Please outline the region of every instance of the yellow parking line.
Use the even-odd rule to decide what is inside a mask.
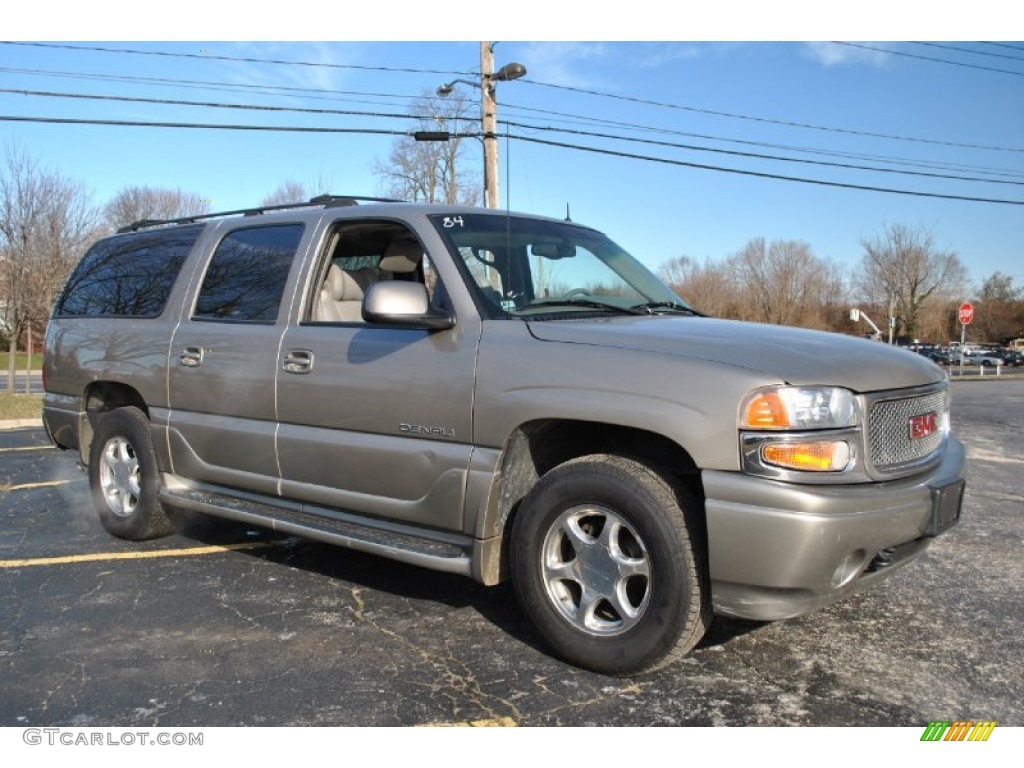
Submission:
[[[517,727],[515,720],[506,716],[472,721],[442,722],[430,723],[421,725],[420,727]]]
[[[45,481],[46,482],[31,483],[9,486],[0,485],[0,491],[9,491],[22,490],[43,487],[48,487],[57,486],[73,482],[73,480],[67,479],[68,480]]]
[[[260,549],[280,545],[278,541],[259,541],[224,545],[163,550],[154,550],[138,552],[100,553],[17,560],[0,560],[0,568],[10,568],[30,566],[64,564],[88,562],[194,556],[232,551]]]

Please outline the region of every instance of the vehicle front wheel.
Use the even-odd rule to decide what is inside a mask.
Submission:
[[[546,473],[522,503],[513,524],[510,553],[512,576],[521,605],[547,641],[567,661],[606,674],[623,675],[651,669],[683,656],[701,639],[712,617],[702,535],[697,531],[696,504],[689,495],[672,488],[658,473],[638,462],[613,455],[595,455],[569,461]]]
[[[99,416],[90,449],[89,477],[92,494],[102,525],[111,534],[128,540],[144,540],[163,536],[172,532],[173,528],[163,507],[158,498],[158,468],[152,441],[149,422],[143,413],[135,407],[120,407]]]

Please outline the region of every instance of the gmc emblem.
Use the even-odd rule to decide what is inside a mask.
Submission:
[[[919,415],[912,417],[909,422],[910,439],[920,439],[936,432],[938,428],[938,414],[935,412]]]

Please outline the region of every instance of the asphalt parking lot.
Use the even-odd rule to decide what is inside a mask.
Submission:
[[[76,470],[74,457],[47,447],[42,429],[24,428],[0,433],[0,726],[443,725],[823,725],[924,726],[933,719],[996,720],[1001,725],[1024,725],[1021,671],[1024,666],[1024,568],[1021,515],[1024,503],[1024,379],[954,382],[953,428],[967,444],[971,469],[962,520],[923,557],[875,588],[805,618],[771,624],[717,620],[705,641],[686,659],[651,675],[619,680],[581,671],[548,656],[506,586],[488,589],[461,578],[195,516],[181,520],[177,535],[153,542],[127,543],[105,534],[93,511],[85,475]]]

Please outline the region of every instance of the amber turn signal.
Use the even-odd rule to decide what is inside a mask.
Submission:
[[[777,391],[764,391],[751,398],[748,403],[743,423],[750,428],[774,429],[783,428],[790,426],[786,405]]]
[[[849,444],[845,441],[793,443],[767,443],[761,446],[761,459],[767,464],[790,469],[807,471],[836,472],[846,469],[850,462],[851,452]]]

